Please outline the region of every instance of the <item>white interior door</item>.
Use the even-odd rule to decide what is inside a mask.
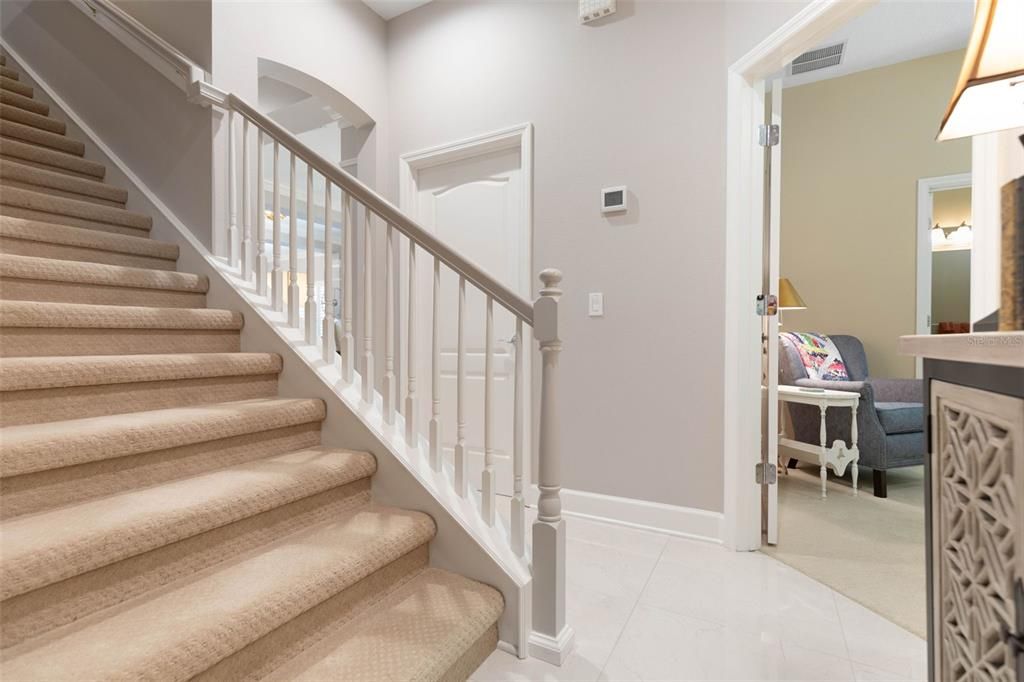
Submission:
[[[529,297],[529,239],[521,152],[518,146],[471,156],[414,171],[416,219],[456,250],[510,288]],[[492,401],[492,445],[496,460],[498,494],[512,494],[512,469],[514,388],[515,318],[498,304],[494,304],[494,377]],[[486,332],[486,297],[467,282],[464,329],[466,352],[465,438],[470,460],[470,485],[479,490],[484,459],[484,393]],[[441,266],[440,357],[441,439],[445,460],[452,460],[456,439],[458,294],[459,276]],[[432,314],[433,260],[422,254],[417,261],[419,335],[422,340],[430,339]],[[431,350],[429,341],[421,344],[417,365],[420,389],[418,423],[424,430],[431,417]],[[529,390],[524,388],[526,410],[529,405]],[[529,372],[524,368],[524,386],[528,386]],[[524,452],[525,463],[530,462],[528,452]]]
[[[780,133],[777,142],[767,148],[766,159],[765,225],[764,246],[764,290],[777,297],[780,273],[779,258],[780,247],[782,119],[782,81],[778,79],[772,82],[768,99],[770,103],[766,110],[767,123],[779,126]],[[765,336],[762,384],[763,402],[762,411],[762,448],[765,464],[778,464],[779,409],[778,404],[778,314],[764,317],[764,332]],[[777,544],[779,531],[778,514],[778,477],[782,472],[778,471],[774,481],[762,486],[763,531],[765,540],[770,544]]]

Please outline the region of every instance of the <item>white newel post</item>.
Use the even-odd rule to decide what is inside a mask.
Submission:
[[[555,665],[561,665],[571,651],[574,643],[574,630],[565,623],[566,586],[565,579],[566,544],[565,523],[561,516],[560,483],[560,464],[557,380],[557,362],[561,347],[558,331],[558,304],[562,291],[559,287],[562,278],[561,271],[547,268],[539,274],[544,285],[534,306],[534,330],[542,356],[540,422],[539,427],[538,516],[533,525],[533,540],[532,631],[529,641],[530,655]]]

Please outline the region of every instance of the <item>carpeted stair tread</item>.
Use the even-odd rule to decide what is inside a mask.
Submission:
[[[70,154],[4,136],[0,138],[0,152],[3,156],[40,164],[50,169],[55,169],[60,172],[69,172],[101,179],[105,176],[105,165]]]
[[[0,566],[0,598],[7,599],[228,524],[372,475],[376,467],[374,458],[367,453],[320,447],[283,454],[183,479],[7,521],[4,525],[3,542],[4,561]]]
[[[432,539],[436,529],[431,518],[421,513],[370,505],[329,523],[320,524],[225,565],[218,565],[183,581],[9,649],[5,663],[6,680],[42,680],[67,679],[70,670],[76,679],[128,679],[187,680]]]
[[[321,421],[327,416],[324,404],[320,399],[266,398],[87,418],[57,422],[12,426],[0,429],[0,476],[7,477],[167,449]]]
[[[93,230],[0,215],[0,237],[71,246],[130,255],[144,256],[172,261],[176,261],[179,255],[179,245],[151,239],[103,232]]]
[[[330,637],[299,655],[266,678],[266,682],[341,680],[348,682],[375,682],[379,680],[400,680],[410,682],[430,682],[442,679],[466,650],[495,625],[504,607],[502,595],[491,587],[440,569],[427,568],[388,595],[368,613],[348,623]]]
[[[206,276],[165,270],[134,268],[78,261],[68,261],[46,258],[0,254],[0,278],[7,279],[40,280],[76,284],[198,293],[207,293],[209,282]]]
[[[0,119],[32,127],[58,135],[65,135],[66,131],[66,124],[61,121],[17,107],[5,104],[0,101]]]
[[[92,202],[18,188],[6,187],[3,192],[0,202],[4,205],[58,216],[52,222],[61,223],[59,217],[63,216],[146,231],[152,228],[152,219],[149,215],[111,206],[97,204]]]
[[[49,107],[46,103],[38,101],[10,91],[0,89],[0,103],[21,109],[45,116],[49,115]]]
[[[74,304],[26,301],[0,301],[0,327],[126,329],[199,330],[240,330],[243,325],[243,318],[240,312],[215,309],[164,308],[156,307]]]
[[[34,97],[34,91],[32,87],[20,82],[21,81],[4,76],[0,76],[0,88],[14,92],[23,96],[31,98]]]
[[[20,80],[20,74],[16,71],[0,63],[0,76],[6,77],[15,80]]]
[[[60,151],[80,157],[84,156],[85,150],[84,143],[66,136],[0,117],[0,135],[9,138],[17,139],[32,144]]]
[[[47,189],[58,190],[98,198],[123,204],[127,201],[127,191],[101,182],[49,170],[7,159],[0,159],[0,180],[20,182],[39,187],[37,191],[45,193]]]
[[[256,376],[281,373],[282,357],[271,353],[199,353],[119,356],[112,355],[52,357],[38,356],[0,359],[0,392],[106,385],[142,382],[171,381],[217,377]]]

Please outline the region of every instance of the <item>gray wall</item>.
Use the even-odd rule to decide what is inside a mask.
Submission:
[[[208,72],[211,70],[212,38],[212,0],[113,0],[114,4],[138,20],[148,28],[180,51]]]
[[[130,167],[193,232],[209,246],[211,233],[211,119],[209,110],[187,103],[184,93],[69,3],[44,1],[4,0],[0,29],[4,39]]]
[[[561,372],[563,485],[574,489],[719,511],[723,503],[723,355],[726,67],[804,3],[618,2],[619,13],[597,25],[580,26],[576,2],[434,2],[389,21],[389,189],[397,197],[397,159],[400,154],[525,122],[534,124],[534,271],[553,266],[564,271]],[[622,184],[630,186],[630,212],[610,219],[599,212],[599,189]],[[587,317],[587,292],[605,293],[605,318]]]

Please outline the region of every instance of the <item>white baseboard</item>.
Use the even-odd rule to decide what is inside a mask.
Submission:
[[[568,516],[576,516],[633,528],[716,543],[722,543],[722,513],[641,500],[568,489],[562,489],[563,513]]]
[[[529,655],[555,666],[561,666],[566,659],[572,652],[575,645],[575,630],[566,623],[557,637],[553,637],[537,632],[531,632],[529,639]]]

